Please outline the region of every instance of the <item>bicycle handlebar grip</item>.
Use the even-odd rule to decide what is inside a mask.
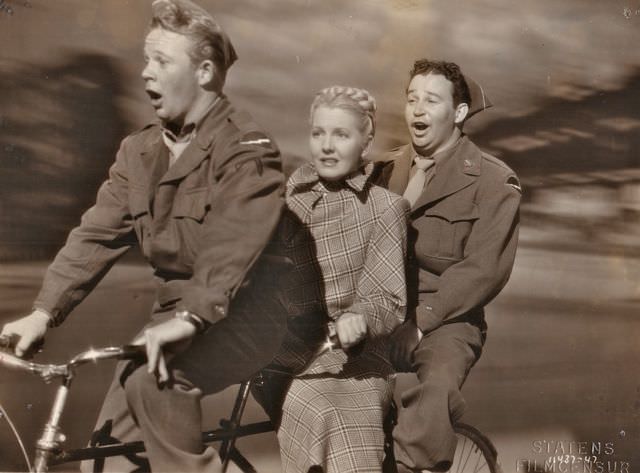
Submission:
[[[35,365],[32,363],[5,352],[0,352],[0,364],[1,364],[9,368],[20,369],[20,370],[31,371]]]
[[[341,345],[340,340],[336,331],[335,324],[333,323],[329,323],[327,327],[327,339],[330,345],[331,350],[332,349],[337,349],[341,348]]]
[[[121,347],[122,351],[121,359],[146,359],[146,350],[145,345],[124,345]]]

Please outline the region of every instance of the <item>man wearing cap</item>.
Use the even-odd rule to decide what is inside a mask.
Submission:
[[[176,472],[218,471],[220,463],[216,450],[202,445],[200,398],[250,377],[273,358],[283,339],[285,328],[284,312],[272,295],[276,269],[261,254],[277,224],[283,205],[283,179],[279,151],[271,139],[245,114],[236,112],[222,91],[227,71],[237,57],[228,37],[205,10],[187,0],[156,0],[152,6],[153,17],[144,47],[145,63],[142,78],[159,121],[125,138],[93,207],[86,212],[49,268],[31,314],[4,326],[1,335],[18,338],[16,353],[21,357],[45,334],[47,327],[59,325],[73,308],[84,299],[119,257],[137,243],[152,267],[158,290],[151,321],[133,343],[145,344],[148,363],[121,363],[100,414],[94,444],[144,440],[147,459],[133,456],[108,459],[103,466],[110,471],[129,471],[137,468]]]
[[[408,293],[411,301],[406,321],[393,334],[391,358],[399,371],[416,371],[420,383],[402,393],[397,427],[394,431],[395,453],[398,471],[448,471],[457,444],[452,425],[461,417],[465,405],[460,389],[470,369],[480,356],[486,333],[484,308],[502,289],[510,276],[517,244],[519,207],[521,191],[517,176],[504,163],[478,149],[461,130],[466,119],[491,105],[479,85],[464,76],[457,64],[423,59],[415,62],[406,93],[405,118],[412,142],[389,152],[381,168],[380,183],[406,198],[411,205],[409,238]]]

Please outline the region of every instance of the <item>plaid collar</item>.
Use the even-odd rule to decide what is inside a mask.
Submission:
[[[374,168],[374,164],[366,160],[361,167],[345,179],[336,182],[326,181],[320,178],[314,166],[309,163],[303,165],[296,170],[291,176],[289,180],[288,185],[292,193],[302,192],[306,190],[315,190],[323,192],[330,192],[348,188],[357,193],[364,191],[369,181]]]

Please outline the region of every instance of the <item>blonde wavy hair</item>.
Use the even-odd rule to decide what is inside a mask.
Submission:
[[[366,136],[373,138],[375,131],[375,124],[376,102],[374,97],[367,90],[353,87],[341,86],[336,85],[323,89],[317,93],[311,106],[310,113],[310,124],[312,120],[314,112],[318,107],[323,106],[348,110],[354,113],[361,120],[361,132]]]

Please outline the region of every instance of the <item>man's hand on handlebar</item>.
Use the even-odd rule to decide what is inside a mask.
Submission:
[[[167,363],[165,349],[170,348],[172,353],[179,352],[187,346],[197,331],[196,327],[192,323],[176,318],[172,318],[158,325],[146,329],[143,334],[134,340],[133,345],[145,345],[146,348],[148,368],[149,373],[157,376],[159,382],[165,382],[169,380],[169,373],[167,367]]]
[[[335,324],[335,328],[340,344],[343,349],[348,349],[356,345],[366,337],[367,333],[367,323],[364,315],[355,313],[345,312],[336,319]]]
[[[46,313],[37,309],[30,314],[15,321],[6,324],[0,333],[0,337],[5,337],[12,340],[16,340],[15,349],[15,354],[19,357],[23,357],[33,351],[44,338],[49,324],[50,318]]]
[[[391,337],[391,343],[390,358],[393,365],[398,371],[405,372],[411,372],[413,363],[413,353],[422,339],[423,334],[414,321],[408,320],[396,328]]]

